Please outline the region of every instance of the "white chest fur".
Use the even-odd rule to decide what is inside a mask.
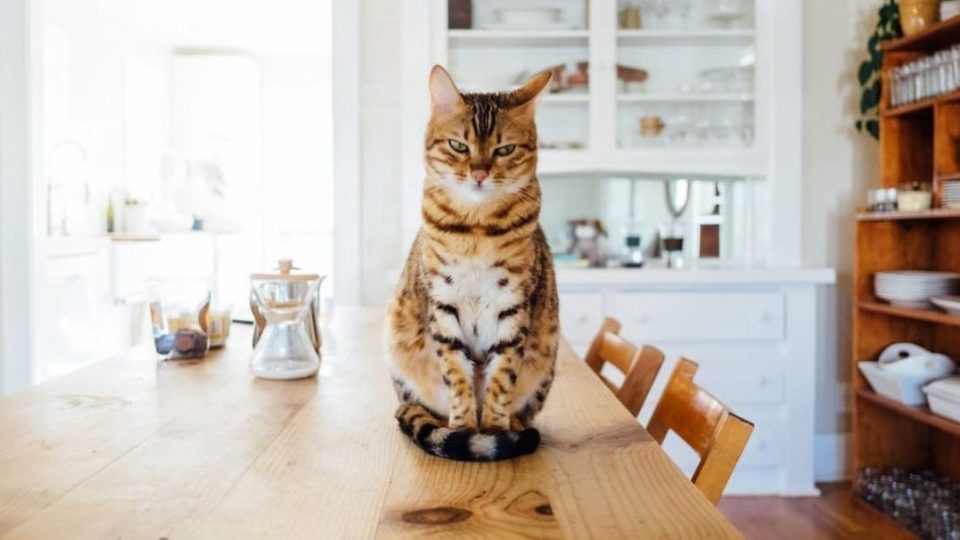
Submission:
[[[461,339],[471,348],[476,359],[502,338],[498,335],[499,313],[518,303],[521,299],[510,282],[508,272],[502,268],[493,266],[495,258],[486,256],[462,257],[455,262],[445,266],[443,272],[450,279],[440,279],[435,282],[433,294],[437,301],[457,307],[462,334]],[[507,279],[506,284],[501,285],[502,279]]]

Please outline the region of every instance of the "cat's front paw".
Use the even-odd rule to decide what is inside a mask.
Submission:
[[[485,410],[480,423],[480,430],[483,432],[491,432],[508,431],[511,427],[511,422],[509,416],[499,413],[488,412],[488,410]]]
[[[478,422],[475,414],[469,413],[464,414],[455,414],[451,416],[448,424],[451,429],[475,432],[478,430]]]

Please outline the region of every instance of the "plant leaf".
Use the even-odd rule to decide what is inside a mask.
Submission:
[[[870,61],[864,61],[859,65],[858,75],[858,79],[861,85],[866,85],[869,81],[872,75],[875,70],[874,64]]]
[[[863,121],[861,120],[857,120],[855,123],[855,127],[857,131],[862,131],[864,126],[863,125]]]
[[[879,140],[879,123],[877,119],[872,119],[865,122],[865,127],[866,129],[874,139]]]
[[[861,98],[860,105],[860,113],[865,114],[872,109],[878,106],[880,98],[880,80],[876,80],[871,84],[864,88]]]

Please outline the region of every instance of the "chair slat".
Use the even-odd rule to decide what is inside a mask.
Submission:
[[[699,455],[700,462],[692,478],[693,483],[714,503],[718,501],[748,441],[753,429],[753,424],[735,415],[717,399],[694,383],[693,378],[698,368],[697,363],[681,357],[646,428],[653,438],[662,444],[668,432],[673,431]]]
[[[657,348],[647,345],[639,349],[627,340],[617,334],[622,326],[613,318],[605,318],[585,357],[585,361],[634,416],[639,413],[649,393],[655,379],[662,365],[664,356]],[[624,376],[623,384],[618,386],[601,373],[604,366],[609,363],[617,368]]]

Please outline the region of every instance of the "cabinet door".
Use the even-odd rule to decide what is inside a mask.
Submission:
[[[94,361],[100,360],[131,346],[131,325],[129,308],[115,305],[110,298],[108,260],[106,247],[91,253],[47,258],[43,261],[42,284],[37,288],[36,315],[35,371],[38,382],[74,371]]]
[[[561,331],[563,338],[570,342],[578,354],[584,354],[586,347],[596,333],[603,317],[603,297],[601,293],[596,291],[561,291],[560,296],[560,317]]]

